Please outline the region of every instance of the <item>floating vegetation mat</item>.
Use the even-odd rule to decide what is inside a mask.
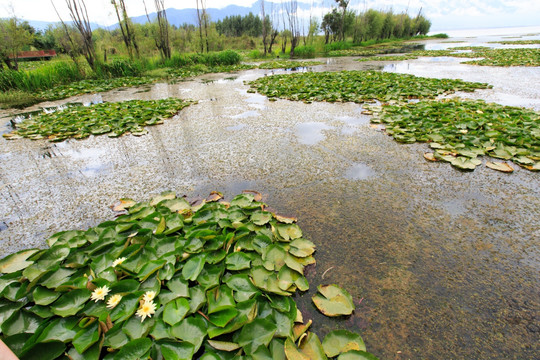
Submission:
[[[335,50],[329,51],[327,55],[331,57],[348,56],[367,56],[379,54],[382,51],[378,50],[374,50],[356,49],[344,49],[340,50]]]
[[[102,103],[90,106],[81,105],[69,107],[50,113],[43,113],[33,116],[15,124],[15,131],[2,135],[7,139],[17,139],[23,137],[35,140],[44,138],[53,141],[62,141],[68,138],[82,139],[92,135],[107,134],[111,137],[117,137],[129,132],[134,135],[143,135],[147,133],[146,126],[163,123],[164,119],[169,118],[185,107],[189,106],[193,102],[175,98],[170,98],[162,100],[136,100],[114,103]]]
[[[168,77],[171,78],[180,78],[180,79],[198,76],[210,73],[225,73],[243,70],[247,70],[255,68],[255,66],[246,64],[229,65],[211,66],[207,66],[202,64],[195,65],[177,68],[172,68],[167,70]]]
[[[428,142],[434,152],[425,154],[425,158],[432,161],[445,161],[462,170],[473,170],[483,162],[477,157],[485,155],[495,158],[511,161],[529,170],[540,171],[540,113],[526,109],[476,101],[453,99],[444,99],[437,101],[421,101],[417,103],[399,104],[386,104],[381,107],[369,107],[376,112],[372,122],[385,124],[387,133],[400,143]],[[505,162],[488,162],[487,166],[499,171],[512,172],[513,168]]]
[[[48,90],[42,91],[37,95],[44,100],[53,100],[62,99],[77,95],[89,93],[104,92],[119,88],[131,87],[135,87],[153,83],[157,79],[148,77],[124,77],[120,78],[93,80],[84,80],[65,85],[60,85]]]
[[[503,41],[492,41],[488,43],[495,43],[509,45],[529,45],[540,44],[540,40],[507,40]]]
[[[286,68],[284,69],[290,68],[292,69],[300,67],[306,67],[319,65],[323,65],[325,63],[318,61],[294,61],[284,60],[282,61],[277,61],[265,62],[258,65],[258,69],[277,69]]]
[[[340,72],[313,72],[277,75],[260,78],[250,83],[252,92],[256,91],[267,96],[271,99],[280,98],[308,102],[317,101],[340,102],[354,102],[358,103],[369,102],[376,100],[382,101],[411,99],[434,98],[439,95],[453,93],[457,91],[471,92],[477,89],[484,89],[492,87],[484,83],[465,82],[461,80],[425,78],[411,75],[372,71],[342,71]]]
[[[314,263],[315,245],[305,238],[295,219],[283,217],[267,211],[258,194],[252,192],[238,195],[229,203],[223,202],[221,194],[213,192],[206,201],[193,205],[169,191],[148,202],[139,203],[124,198],[113,207],[115,211],[127,210],[123,215],[84,231],[76,230],[57,233],[47,240],[48,250],[30,249],[10,255],[0,261],[0,327],[2,340],[22,359],[133,359],[319,359],[327,358],[369,360],[377,359],[368,353],[360,335],[344,330],[332,330],[321,343],[317,335],[308,331],[312,320],[305,322],[292,296],[297,290],[306,291],[309,286],[303,274],[306,266]],[[316,307],[329,316],[350,315],[354,309],[351,296],[338,285],[319,286],[313,301]]]
[[[399,55],[393,56],[392,58],[383,56],[377,57],[368,57],[357,60],[360,61],[398,61],[414,59],[421,57],[440,57],[445,56],[467,58],[483,58],[462,62],[466,64],[489,66],[540,66],[540,49],[491,49],[483,47],[458,47],[448,50],[435,50],[415,51],[409,54]],[[460,50],[473,50],[470,52],[455,52]]]

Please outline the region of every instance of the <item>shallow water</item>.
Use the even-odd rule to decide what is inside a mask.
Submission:
[[[540,221],[540,183],[538,174],[519,169],[513,174],[504,174],[482,167],[471,173],[458,171],[446,164],[426,162],[421,155],[427,148],[424,144],[405,145],[397,143],[376,128],[370,127],[358,104],[301,103],[282,100],[271,102],[261,95],[247,93],[245,82],[270,72],[253,70],[238,73],[234,80],[225,80],[230,74],[211,75],[174,85],[156,84],[147,92],[132,89],[102,94],[103,100],[156,99],[172,96],[200,100],[163,125],[149,127],[147,136],[112,139],[102,136],[53,144],[42,141],[18,140],[9,142],[0,137],[0,257],[19,249],[45,246],[45,239],[57,231],[92,227],[114,216],[108,206],[121,196],[143,201],[169,188],[192,197],[219,190],[229,198],[247,188],[263,192],[265,202],[283,214],[297,216],[305,236],[317,245],[317,264],[307,269],[310,291],[297,297],[305,319],[314,319],[313,329],[322,336],[335,327],[361,332],[369,350],[382,359],[536,359],[540,333],[539,297]],[[409,72],[424,76],[455,77],[492,83],[495,89],[475,92],[471,97],[505,101],[511,93],[516,104],[536,108],[540,102],[539,69],[473,67],[457,63],[417,61],[387,71]],[[330,320],[317,312],[310,300],[319,284],[336,283],[350,291],[358,307],[352,317]],[[312,70],[364,69],[384,66],[360,63],[348,58],[339,58]],[[64,101],[85,101],[92,96],[82,96]]]

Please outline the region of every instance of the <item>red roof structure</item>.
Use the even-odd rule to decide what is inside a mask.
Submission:
[[[38,50],[36,51],[23,51],[19,52],[17,58],[20,59],[49,59],[53,57],[57,56],[55,50]],[[15,58],[12,56],[10,56],[10,58]]]

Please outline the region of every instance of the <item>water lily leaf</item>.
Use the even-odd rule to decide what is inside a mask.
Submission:
[[[28,250],[24,250],[10,255],[0,260],[0,273],[12,273],[24,269],[33,263],[33,261],[28,261],[28,258],[40,251],[39,249],[30,249]]]
[[[91,346],[96,343],[99,339],[98,326],[99,326],[96,321],[95,323],[79,331],[75,336],[72,343],[76,350],[81,354],[82,354]]]
[[[121,322],[127,319],[133,315],[136,311],[139,305],[139,295],[135,293],[131,293],[124,296],[118,305],[111,310],[110,316],[113,322]]]
[[[143,321],[138,317],[134,316],[125,321],[123,325],[122,330],[130,339],[134,339],[146,337],[150,331],[153,327],[154,323],[154,318],[150,318]]]
[[[180,297],[188,297],[190,296],[189,291],[189,285],[187,281],[183,279],[179,276],[175,276],[170,280],[166,284],[169,289],[175,294]]]
[[[207,291],[206,295],[207,299],[208,309],[208,314],[210,314],[234,307],[236,304],[232,293],[232,289],[225,285],[222,285],[211,290]]]
[[[20,308],[24,306],[25,304],[21,302],[13,302],[2,299],[0,299],[0,327],[4,322],[4,321],[8,319],[13,313],[17,312]]]
[[[235,309],[239,312],[237,316],[223,328],[211,324],[208,329],[208,334],[210,338],[214,338],[220,335],[227,334],[231,333],[241,328],[247,323],[251,321],[256,317],[257,313],[257,302],[254,298],[246,301],[238,303]]]
[[[205,263],[206,255],[204,254],[199,254],[193,256],[187,260],[182,269],[182,275],[185,280],[195,281],[203,269]]]
[[[71,348],[67,354],[69,356],[70,360],[99,360],[100,358],[101,347],[99,343],[96,343],[93,345],[82,354],[79,353],[76,349],[77,348]]]
[[[51,311],[55,314],[64,317],[74,315],[82,309],[90,297],[92,293],[86,289],[76,289],[78,290],[73,290],[63,295],[51,305]]]
[[[327,334],[327,335],[323,341],[322,345],[327,356],[334,357],[352,350],[358,350],[365,351],[366,349],[365,345],[360,335],[351,332],[346,330],[334,330]]]
[[[261,345],[268,346],[274,335],[277,330],[277,328],[275,324],[269,320],[257,318],[243,327],[236,339],[237,343],[242,346],[246,354],[250,354],[254,351]]]
[[[500,162],[492,162],[488,161],[487,163],[486,161],[486,166],[492,169],[503,172],[508,173],[510,173],[514,171],[514,170],[509,164]]]
[[[345,353],[340,354],[337,359],[338,360],[378,360],[378,358],[372,354],[364,351],[354,350],[352,350]]]
[[[308,358],[312,360],[326,360],[327,358],[324,351],[320,341],[317,335],[313,333],[309,333],[301,342],[299,348],[300,352]]]
[[[354,304],[351,295],[345,290],[336,285],[318,285],[318,293],[313,296],[312,300],[318,309],[326,316],[332,316],[351,315],[354,309]]]
[[[116,212],[120,212],[128,209],[135,205],[136,203],[135,201],[131,199],[123,198],[124,199],[119,199],[115,204],[111,206],[112,210]]]
[[[438,161],[435,157],[433,153],[431,153],[427,152],[429,153],[424,153],[424,158],[429,161],[435,162]]]
[[[114,360],[127,360],[140,359],[145,358],[145,356],[150,350],[152,346],[152,342],[150,339],[145,337],[145,338],[134,339],[123,346],[118,353],[114,356]]]
[[[207,329],[207,324],[205,320],[200,316],[191,316],[184,319],[171,328],[170,333],[179,339],[186,341],[194,345],[194,352],[197,352],[206,337]]]
[[[1,329],[3,334],[7,336],[15,335],[21,333],[34,333],[39,326],[43,321],[40,317],[28,311],[23,309],[23,310],[13,312],[11,316],[4,321],[1,325]]]
[[[165,200],[161,202],[160,201],[160,206],[163,206],[167,208],[172,212],[175,212],[182,213],[190,211],[192,209],[190,204],[183,198],[174,198],[176,199]]]
[[[17,282],[10,284],[3,289],[0,293],[0,295],[7,299],[11,301],[17,301],[26,295],[27,282],[22,284]]]
[[[302,237],[302,232],[300,228],[297,224],[276,224],[276,227],[278,232],[281,237],[287,241],[294,239],[296,239]]]
[[[192,359],[195,352],[195,348],[192,344],[188,342],[182,341],[164,340],[166,341],[160,341],[160,346],[162,355],[164,360],[188,360]]]
[[[299,339],[303,334],[305,334],[311,325],[312,324],[312,320],[310,320],[305,324],[295,324],[293,327],[293,337],[295,341]]]
[[[285,264],[286,253],[284,249],[280,245],[276,244],[272,244],[264,249],[262,256],[263,261],[263,265],[266,269],[270,271],[272,270],[279,271]]]
[[[289,253],[297,257],[306,257],[314,253],[315,251],[315,245],[311,241],[300,238],[295,240],[291,241],[290,246]]]
[[[239,194],[241,195],[237,195],[230,203],[230,206],[237,206],[241,208],[247,208],[251,206],[254,200],[254,195],[250,194]]]
[[[65,318],[57,318],[50,323],[41,333],[35,342],[35,343],[39,343],[53,341],[60,341],[65,343],[73,340],[77,333],[76,329],[75,329],[79,319],[75,317],[69,317]]]
[[[51,342],[39,344],[39,351],[30,351],[21,357],[22,360],[43,360],[56,359],[65,352],[66,346],[64,343],[57,341],[53,341]]]
[[[44,275],[41,281],[41,285],[46,287],[50,289],[55,289],[61,285],[69,280],[71,276],[76,272],[76,270],[63,268],[60,268],[56,270]]]
[[[234,252],[236,253],[229,254],[226,258],[226,265],[228,270],[234,270],[236,271],[250,268],[251,262],[251,258],[246,254],[242,252]]]
[[[300,352],[293,341],[289,338],[287,338],[285,342],[284,351],[288,360],[310,360],[310,358]]]
[[[165,307],[163,313],[163,321],[169,325],[173,326],[183,319],[190,310],[190,305],[188,300],[184,298],[177,298],[177,299],[169,302]]]
[[[111,328],[105,335],[105,339],[103,345],[109,348],[114,349],[119,349],[129,342],[129,338],[122,330],[123,322],[119,322]]]
[[[138,275],[139,280],[142,282],[149,278],[150,276],[159,270],[166,264],[166,260],[152,260],[145,264],[141,269]]]
[[[463,170],[474,170],[477,166],[481,164],[481,161],[478,159],[471,159],[466,157],[458,156],[450,161],[451,164],[456,167]]]
[[[237,316],[239,312],[234,308],[229,308],[224,310],[210,314],[208,317],[209,322],[212,324],[219,327],[224,327],[232,320]]]
[[[263,225],[267,224],[272,218],[272,214],[269,212],[261,210],[260,210],[253,212],[250,218],[251,221],[256,225],[262,226]]]
[[[236,343],[223,341],[209,340],[207,340],[207,343],[214,348],[218,350],[230,352],[236,350],[240,348],[240,345]]]
[[[248,292],[252,292],[254,293],[258,291],[257,286],[256,288],[250,280],[248,276],[244,274],[236,274],[229,277],[224,280],[228,287],[235,291]]]
[[[166,191],[164,192],[163,192],[159,195],[155,197],[150,201],[150,205],[153,206],[154,206],[165,200],[171,200],[176,198],[176,192],[172,191]]]

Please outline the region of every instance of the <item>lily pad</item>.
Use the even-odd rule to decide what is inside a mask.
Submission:
[[[324,315],[331,317],[345,315],[350,315],[354,310],[354,304],[351,295],[345,290],[336,285],[318,285],[318,293],[313,296],[312,300],[316,306]]]
[[[323,341],[322,345],[327,356],[334,357],[352,350],[358,350],[365,351],[366,349],[365,345],[362,339],[359,335],[346,330],[334,330],[327,334]]]

